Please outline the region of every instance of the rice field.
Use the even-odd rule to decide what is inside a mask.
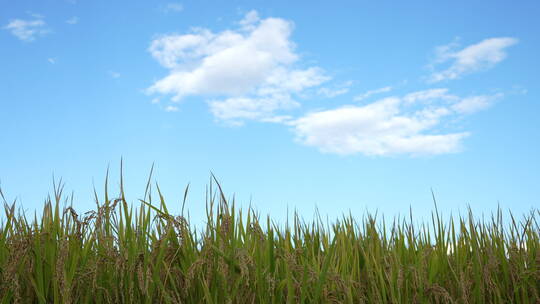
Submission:
[[[63,195],[63,185],[55,185],[53,192],[45,202],[41,214],[25,215],[15,202],[8,202],[2,193],[4,212],[0,226],[0,303],[540,303],[540,248],[539,209],[518,217],[501,210],[494,210],[490,218],[479,220],[469,211],[468,215],[444,220],[434,206],[431,222],[414,225],[412,216],[396,219],[390,224],[368,213],[357,219],[349,214],[330,224],[325,224],[318,216],[308,223],[295,214],[287,224],[279,226],[268,217],[261,218],[254,209],[240,210],[233,201],[228,201],[219,184],[215,181],[209,185],[206,197],[207,226],[196,229],[184,215],[184,205],[180,215],[170,214],[159,187],[147,184],[145,196],[134,205],[126,201],[122,181],[118,193],[112,196],[106,185],[103,197],[95,196],[96,210],[78,214],[71,197]]]

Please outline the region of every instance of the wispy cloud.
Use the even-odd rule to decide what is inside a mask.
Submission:
[[[47,61],[52,64],[56,64],[57,60],[56,58],[48,58]]]
[[[382,156],[402,154],[415,155],[431,155],[460,152],[463,139],[469,136],[469,132],[441,132],[434,134],[445,118],[461,116],[487,108],[495,100],[502,95],[486,96],[474,96],[463,98],[449,94],[447,89],[433,89],[421,91],[413,92],[402,97],[388,97],[363,106],[347,105],[333,109],[311,112],[287,124],[292,126],[297,139],[300,143],[318,148],[321,152],[345,155],[355,154],[376,155]]]
[[[264,97],[232,97],[221,100],[212,100],[209,102],[210,110],[215,117],[232,125],[242,125],[244,120],[272,121],[276,117],[275,112],[282,110],[288,110],[300,107],[300,104],[294,100],[287,94],[281,95],[277,95],[273,95]]]
[[[454,101],[458,100],[459,98],[458,96],[452,95],[448,93],[450,91],[446,88],[435,88],[431,89],[427,89],[406,94],[403,98],[403,101],[407,103],[407,104],[411,104],[419,102],[427,102],[435,100]]]
[[[514,95],[526,95],[528,92],[528,90],[524,87],[521,85],[514,85],[513,84],[511,93]]]
[[[373,95],[389,92],[393,89],[391,86],[387,86],[377,89],[368,91],[360,95],[355,96],[354,99],[356,101],[360,101],[368,98],[372,96]]]
[[[184,9],[183,4],[176,2],[170,2],[160,7],[160,10],[165,13],[169,13],[174,12],[172,13],[182,12]]]
[[[25,12],[32,17],[38,19],[43,19],[45,16],[41,14],[30,11]]]
[[[325,87],[324,88],[320,88],[317,92],[318,94],[326,97],[331,98],[348,93],[349,92],[349,88],[345,88],[333,89]]]
[[[79,22],[79,18],[76,16],[74,16],[70,18],[65,21],[67,24],[74,25],[78,23]]]
[[[353,81],[347,81],[343,83],[342,83],[331,88],[332,87],[324,87],[320,88],[317,90],[317,94],[328,98],[334,98],[334,97],[348,93],[350,89],[350,87],[353,83]]]
[[[497,100],[503,97],[502,92],[497,94],[488,96],[482,95],[484,96],[474,96],[465,98],[454,104],[451,108],[458,113],[463,114],[472,114],[484,110],[488,108]]]
[[[114,71],[108,71],[108,73],[110,76],[111,77],[117,79],[115,78],[120,78],[121,76],[122,75],[118,72]]]
[[[166,112],[176,112],[180,109],[179,108],[175,106],[169,105],[170,106],[166,106],[165,109]]]
[[[14,36],[23,41],[29,42],[34,41],[36,37],[44,35],[51,31],[46,28],[46,24],[41,15],[39,15],[38,18],[31,20],[15,19],[10,21],[3,29],[10,31]]]
[[[441,71],[436,71],[431,74],[428,79],[429,82],[437,82],[447,80],[457,79],[466,74],[488,69],[505,59],[507,55],[505,50],[519,41],[515,38],[505,37],[494,38],[486,39],[478,43],[466,47],[460,50],[456,50],[458,43],[454,42],[448,45],[436,48],[436,57],[432,65],[433,68],[444,63],[450,63],[449,67]]]
[[[188,96],[210,96],[208,103],[210,110],[216,118],[234,124],[238,124],[247,119],[263,121],[270,120],[282,110],[289,110],[300,105],[294,98],[308,88],[316,87],[329,79],[319,67],[296,68],[295,64],[300,60],[294,49],[294,44],[290,39],[293,27],[291,22],[278,18],[260,19],[256,11],[250,11],[239,23],[240,28],[215,33],[207,29],[199,28],[183,35],[165,35],[152,41],[149,51],[160,64],[169,70],[169,75],[153,84],[147,91],[151,94],[171,94],[174,101],[179,101]]]

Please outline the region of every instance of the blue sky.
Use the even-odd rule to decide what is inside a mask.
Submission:
[[[360,217],[366,209],[390,216],[407,213],[410,206],[420,218],[432,210],[431,189],[435,192],[441,211],[464,212],[468,203],[474,211],[490,213],[498,204],[519,214],[537,206],[540,195],[540,131],[538,93],[540,38],[539,3],[525,0],[518,5],[505,1],[456,1],[434,4],[429,1],[410,1],[406,3],[358,2],[327,3],[276,1],[164,2],[154,1],[0,1],[0,187],[10,199],[17,198],[25,210],[40,208],[54,176],[64,178],[66,189],[75,193],[75,207],[82,211],[92,208],[92,183],[101,193],[107,166],[111,165],[112,189],[117,186],[120,157],[124,159],[128,198],[133,202],[142,197],[149,169],[155,162],[155,176],[173,210],[178,211],[185,185],[192,183],[187,207],[196,222],[204,213],[204,192],[211,170],[244,207],[249,202],[263,214],[270,213],[278,220],[285,218],[287,207],[310,219],[317,205],[321,214],[335,217],[350,211]]]

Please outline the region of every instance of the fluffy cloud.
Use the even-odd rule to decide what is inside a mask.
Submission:
[[[307,88],[318,86],[329,79],[319,67],[298,68],[296,64],[300,58],[295,52],[295,47],[290,38],[293,28],[292,23],[279,18],[260,19],[256,11],[250,11],[239,23],[239,29],[215,33],[207,29],[197,28],[186,34],[161,36],[152,41],[149,50],[152,55],[161,65],[169,70],[169,75],[155,82],[147,91],[151,94],[171,94],[173,101],[179,101],[188,96],[210,96],[209,106],[217,118],[233,121],[247,119],[267,120],[273,117],[277,111],[298,107],[298,102],[293,98]]]
[[[429,82],[436,82],[460,78],[462,75],[478,71],[487,69],[492,67],[506,58],[506,54],[505,49],[517,43],[517,39],[509,37],[494,38],[486,39],[476,44],[468,46],[460,50],[454,50],[458,47],[456,42],[449,45],[438,47],[436,51],[437,55],[434,65],[450,62],[450,66],[443,71],[435,72],[429,77]]]
[[[433,155],[458,152],[469,133],[445,131],[444,123],[486,109],[502,96],[502,94],[461,97],[450,93],[447,88],[433,88],[404,95],[385,98],[363,105],[345,105],[331,109],[314,111],[294,117],[289,112],[302,106],[301,99],[311,93],[331,98],[348,92],[351,82],[338,86],[320,86],[330,79],[320,67],[303,65],[291,39],[293,24],[286,20],[278,18],[261,19],[256,11],[250,11],[237,24],[238,28],[217,32],[202,28],[194,28],[187,33],[158,36],[150,43],[149,51],[159,64],[168,70],[167,75],[156,81],[147,90],[148,94],[159,95],[152,101],[161,105],[160,97],[169,95],[174,103],[191,96],[204,97],[211,113],[217,120],[233,125],[240,125],[247,120],[276,123],[291,127],[298,142],[318,149],[323,152],[345,155],[352,154],[377,155]],[[456,43],[439,48],[435,65],[447,64],[446,69],[430,75],[433,82],[458,78],[464,74],[489,68],[506,58],[505,49],[518,41],[513,38],[492,38],[459,50]],[[387,86],[356,96],[354,101],[360,101],[377,94],[390,92],[394,87]],[[165,110],[173,112],[179,110],[176,105],[162,106]]]
[[[30,20],[14,19],[7,24],[3,29],[8,30],[15,36],[20,40],[29,42],[34,41],[37,36],[44,35],[50,31],[46,28],[46,23],[40,18],[43,16],[36,15],[38,19]]]
[[[457,152],[461,150],[462,140],[470,134],[468,132],[436,134],[435,130],[446,117],[472,113],[483,108],[500,95],[490,96],[476,96],[464,98],[449,94],[447,89],[432,89],[423,91],[414,92],[403,97],[393,97],[385,98],[363,106],[348,105],[335,109],[313,112],[288,123],[293,127],[298,141],[306,145],[316,147],[323,152],[343,155],[360,153],[367,155],[394,155],[398,154],[421,155],[432,155]]]

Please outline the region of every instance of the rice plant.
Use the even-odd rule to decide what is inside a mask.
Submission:
[[[207,220],[204,229],[197,230],[183,214],[175,216],[169,213],[165,199],[157,185],[153,191],[149,181],[144,197],[135,205],[127,204],[121,180],[118,196],[111,197],[105,185],[104,197],[95,196],[96,209],[79,215],[73,207],[73,198],[64,196],[62,184],[55,184],[52,195],[45,201],[41,214],[31,217],[18,210],[16,202],[8,203],[1,192],[5,214],[0,225],[0,303],[540,303],[540,257],[539,210],[534,210],[518,219],[511,214],[509,222],[503,222],[503,212],[498,208],[488,220],[477,220],[469,210],[468,216],[443,220],[437,210],[433,211],[432,222],[414,226],[412,219],[397,219],[389,225],[368,213],[360,220],[348,214],[331,224],[324,224],[319,216],[307,223],[294,213],[291,223],[280,227],[268,217],[262,219],[253,209],[243,210],[237,208],[234,201],[228,201],[217,180],[209,185],[206,200]]]

